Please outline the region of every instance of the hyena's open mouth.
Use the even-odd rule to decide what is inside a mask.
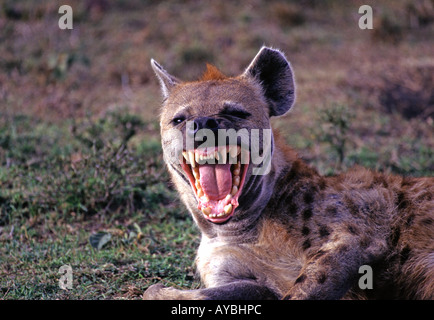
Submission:
[[[236,208],[239,204],[238,199],[242,191],[247,171],[249,159],[249,152],[238,146],[233,145],[229,146],[224,146],[192,150],[183,152],[183,158],[181,162],[182,167],[188,177],[198,202],[198,209],[202,211],[204,217],[214,223],[221,223],[226,221],[233,215]]]

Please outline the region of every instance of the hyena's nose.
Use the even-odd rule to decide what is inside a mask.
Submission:
[[[193,126],[189,128],[188,133],[191,137],[197,134],[202,129],[209,129],[213,131],[213,132],[217,132],[217,130],[219,126],[219,124],[216,119],[208,117],[199,117],[199,118],[194,119]]]

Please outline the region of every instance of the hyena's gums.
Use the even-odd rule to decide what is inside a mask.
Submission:
[[[324,177],[308,166],[274,133],[270,143],[258,151],[263,154],[269,153],[271,157],[270,169],[264,174],[254,174],[260,166],[254,159],[251,141],[253,131],[271,129],[269,117],[283,115],[291,108],[295,100],[295,85],[291,66],[280,51],[263,47],[242,75],[235,77],[226,77],[213,66],[208,66],[207,71],[199,81],[182,82],[169,74],[152,59],[152,65],[160,81],[164,97],[161,119],[162,146],[165,157],[174,153],[174,128],[183,139],[194,138],[194,144],[189,148],[182,148],[176,156],[177,161],[166,161],[173,181],[183,200],[201,231],[201,240],[196,263],[204,288],[195,290],[181,290],[154,285],[143,294],[146,299],[336,299],[346,298],[434,299],[434,178],[408,178],[378,173],[359,167],[338,176]],[[241,135],[230,143],[216,140],[205,148],[198,138],[202,130],[217,134],[220,129],[239,132],[243,128],[250,143],[244,143]],[[358,286],[359,268],[364,265],[371,266],[373,273],[373,288],[364,290]]]

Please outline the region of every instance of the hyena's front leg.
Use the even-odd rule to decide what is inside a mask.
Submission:
[[[359,275],[358,271],[361,265],[366,264],[372,261],[372,257],[356,243],[352,242],[330,244],[315,253],[302,269],[292,288],[287,293],[283,299],[292,299],[296,300],[305,299],[341,299],[353,285]]]
[[[192,290],[181,290],[164,286],[160,284],[153,285],[144,292],[143,299],[148,300],[264,300],[277,299],[277,296],[268,288],[250,280],[242,280],[226,284],[216,287]]]

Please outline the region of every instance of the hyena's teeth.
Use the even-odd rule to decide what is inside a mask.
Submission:
[[[198,189],[200,190],[197,190],[197,195],[199,198],[203,196],[204,196],[204,191],[203,193],[202,189]]]
[[[237,186],[233,186],[231,191],[231,195],[234,196],[238,191],[238,187]]]
[[[230,146],[229,152],[231,157],[233,158],[237,156],[238,154],[238,147],[236,146]]]
[[[195,155],[195,161],[198,162],[203,160],[203,155],[201,155],[197,153]]]
[[[231,194],[229,194],[225,197],[225,201],[230,201],[232,198]]]
[[[226,164],[227,158],[227,153],[226,148],[225,146],[223,151],[223,149],[220,149],[220,153],[219,151],[220,155],[221,161],[219,161],[219,163],[224,164]]]
[[[232,210],[232,204],[229,204],[224,207],[224,212],[225,214],[229,214]]]
[[[183,151],[182,154],[186,161],[189,161],[189,157],[187,152],[185,151]]]
[[[189,151],[188,153],[190,165],[194,168],[196,167],[195,156],[193,151]]]
[[[234,176],[239,176],[241,171],[241,164],[239,160],[235,165],[234,163],[234,167],[232,173],[233,171]]]
[[[206,215],[209,216],[212,210],[210,207],[204,207],[206,208],[202,208],[202,212]]]
[[[239,175],[235,175],[233,178],[233,185],[238,187],[240,184],[240,177]]]
[[[219,161],[220,157],[218,151],[215,151],[214,156],[217,161]]]

